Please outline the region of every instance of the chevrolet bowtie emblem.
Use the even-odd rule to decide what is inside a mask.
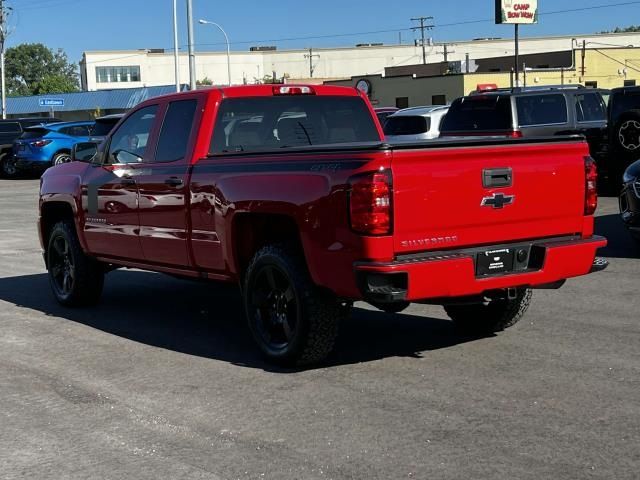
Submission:
[[[497,193],[499,194],[494,194],[490,197],[485,197],[482,199],[481,206],[493,207],[495,209],[500,209],[504,208],[504,206],[513,204],[515,197],[514,195],[505,195],[501,193]]]

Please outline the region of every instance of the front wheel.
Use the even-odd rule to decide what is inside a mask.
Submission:
[[[243,301],[248,324],[254,339],[267,359],[273,362],[290,366],[305,366],[322,361],[332,350],[337,334],[340,319],[345,316],[345,307],[334,295],[320,290],[312,282],[301,255],[296,255],[281,246],[268,246],[258,250],[246,271],[243,292]]]
[[[66,306],[83,306],[97,303],[102,293],[104,278],[104,268],[101,263],[85,255],[78,240],[75,230],[72,225],[66,222],[58,222],[53,228],[49,237],[47,252],[47,266],[51,288],[57,301]]]
[[[448,305],[444,307],[447,314],[454,322],[457,328],[465,333],[478,334],[487,334],[501,331],[514,325],[523,317],[530,305],[532,294],[532,290],[528,288],[518,288],[516,292],[515,298],[490,300],[482,303],[467,305]]]

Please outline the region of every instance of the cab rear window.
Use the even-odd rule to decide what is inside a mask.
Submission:
[[[364,101],[358,97],[328,96],[275,96],[269,97],[230,98],[222,102],[214,128],[210,149],[210,153],[226,153],[291,148],[307,146],[381,141],[370,111]]]
[[[452,104],[442,123],[441,132],[471,132],[494,131],[510,131],[513,127],[510,97],[497,95],[477,95],[479,96],[464,97],[456,100]]]
[[[428,132],[430,128],[430,119],[422,116],[392,116],[387,119],[384,128],[385,135],[415,135]]]

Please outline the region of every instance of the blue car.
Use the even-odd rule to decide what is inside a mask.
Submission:
[[[91,121],[79,121],[75,122],[62,122],[45,124],[27,128],[24,132],[13,144],[13,150],[16,170],[25,173],[41,173],[49,167],[68,162],[71,160],[70,152],[74,144],[88,141],[95,122]]]

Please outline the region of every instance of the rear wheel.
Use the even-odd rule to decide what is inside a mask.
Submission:
[[[261,249],[256,253],[247,270],[244,283],[243,300],[249,327],[256,342],[269,361],[291,366],[299,366],[308,365],[322,361],[332,350],[337,334],[340,319],[346,315],[349,309],[332,294],[322,291],[313,284],[301,256],[293,254],[282,246],[268,246]]]
[[[53,228],[49,237],[47,252],[47,265],[51,287],[56,300],[60,303],[67,306],[83,306],[97,303],[102,293],[104,278],[104,268],[101,263],[84,254],[78,240],[73,226],[66,222],[58,222]]]
[[[0,155],[0,172],[3,178],[13,178],[17,177],[18,173],[16,166],[16,162],[15,157],[9,153],[4,154]]]
[[[56,154],[53,158],[52,163],[53,166],[59,165],[65,163],[69,163],[71,160],[71,156],[69,153],[65,152],[61,152]]]
[[[454,322],[457,328],[465,333],[480,334],[487,334],[501,331],[514,325],[522,318],[528,309],[532,295],[532,290],[528,288],[518,288],[514,299],[498,299],[476,304],[468,305],[449,305],[444,307],[447,314]]]

